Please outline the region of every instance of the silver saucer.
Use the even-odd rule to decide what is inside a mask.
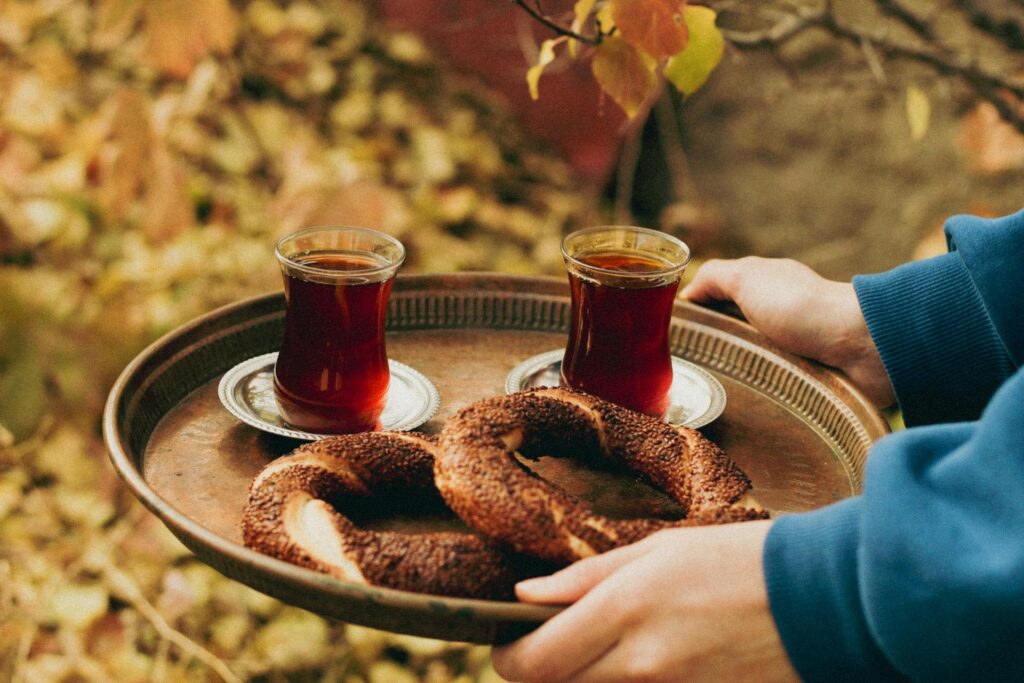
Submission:
[[[670,424],[696,428],[706,425],[721,415],[726,405],[726,393],[724,387],[713,375],[692,362],[672,356],[673,382],[669,392],[670,406],[663,419]],[[560,383],[560,372],[564,349],[558,349],[531,357],[515,367],[506,378],[505,389],[507,393],[538,387],[557,387]]]
[[[229,412],[243,422],[263,431],[300,440],[314,441],[329,436],[295,429],[285,421],[278,411],[273,389],[274,367],[278,353],[273,352],[248,359],[229,370],[221,379],[218,389],[219,398]],[[439,393],[431,381],[420,372],[400,362],[388,359],[391,377],[385,407],[381,417],[382,430],[401,431],[414,429],[429,420],[437,411],[440,401]]]

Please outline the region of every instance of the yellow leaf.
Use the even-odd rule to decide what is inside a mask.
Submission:
[[[555,57],[554,49],[559,43],[564,41],[567,38],[563,36],[558,38],[546,40],[542,43],[537,63],[528,70],[527,75],[527,81],[531,97],[534,101],[539,98],[539,80],[545,67],[551,63]]]
[[[909,85],[906,92],[906,107],[907,117],[911,132],[911,136],[914,141],[920,141],[926,134],[930,124],[931,108],[928,96],[918,87],[914,85]]]
[[[716,13],[710,8],[702,6],[686,6],[684,13],[689,33],[689,42],[686,48],[666,63],[665,76],[678,90],[686,95],[690,95],[701,87],[722,59],[725,43],[722,35],[715,23]]]
[[[107,611],[109,603],[109,595],[107,589],[98,583],[72,583],[60,585],[50,600],[49,615],[56,623],[77,629],[81,629],[100,617]]]
[[[615,23],[612,12],[612,5],[609,3],[605,3],[599,10],[596,16],[596,21],[601,32],[607,34],[615,27]]]
[[[98,50],[111,50],[127,41],[133,29],[142,6],[141,0],[99,0],[96,9],[94,29],[90,37],[94,48]]]
[[[578,0],[574,6],[574,19],[571,27],[572,31],[579,33],[582,31],[596,3],[596,0]],[[568,49],[571,56],[576,57],[578,49],[578,41],[574,40],[569,40]]]
[[[631,118],[636,115],[641,105],[657,86],[657,78],[654,71],[655,63],[623,39],[616,36],[607,37],[596,49],[592,63],[592,70],[596,80],[602,88],[626,113]]]

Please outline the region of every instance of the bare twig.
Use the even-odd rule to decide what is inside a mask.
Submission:
[[[512,0],[513,2],[541,24],[553,31],[560,36],[567,36],[583,43],[596,46],[601,42],[603,37],[600,33],[593,36],[586,36],[561,25],[551,19],[545,15],[536,7],[532,6],[523,0]]]
[[[877,81],[881,84],[887,83],[887,77],[883,66],[876,50],[870,41],[865,40],[861,42],[861,47],[863,51],[870,70]]]
[[[972,57],[954,51],[939,40],[929,19],[909,9],[902,0],[874,0],[879,9],[911,30],[921,40],[910,42],[893,37],[885,28],[876,29],[850,24],[835,15],[832,0],[823,0],[816,7],[798,6],[764,29],[744,31],[723,28],[722,33],[731,45],[738,50],[774,50],[806,32],[816,29],[825,31],[839,39],[856,45],[864,52],[869,68],[876,79],[885,82],[885,73],[880,57],[910,61],[926,65],[942,75],[960,79],[984,99],[992,103],[1004,119],[1024,133],[1024,117],[1013,99],[1024,102],[1024,81],[1000,71],[985,66]],[[1024,50],[1024,27],[1013,21],[1000,21],[979,9],[973,0],[950,0],[975,28],[991,35],[1011,50]],[[512,1],[538,21],[558,34],[592,45],[599,44],[604,35],[586,36],[560,25],[543,14],[539,7],[524,0]],[[1023,7],[1024,0],[1014,0]]]
[[[828,1],[815,10],[804,10],[783,19],[765,30],[756,32],[741,32],[723,31],[727,39],[740,49],[772,49],[781,45],[811,29],[822,29],[841,39],[859,46],[869,43],[877,53],[889,58],[913,61],[927,65],[939,73],[961,79],[983,98],[992,103],[1007,122],[1024,133],[1024,117],[1007,98],[1007,94],[1024,102],[1024,82],[983,66],[973,59],[956,53],[938,44],[913,44],[893,38],[884,31],[873,31],[845,23],[836,17]]]
[[[982,10],[976,5],[974,0],[953,0],[956,7],[961,10],[971,24],[980,31],[988,34],[1010,49],[1018,51],[1024,50],[1024,27],[1019,23],[1008,19],[1004,20],[999,20]]]
[[[12,683],[21,683],[25,678],[25,673],[32,644],[38,631],[38,627],[34,624],[29,628],[25,629],[22,633],[18,646],[15,658],[14,668],[11,679]]]
[[[824,2],[817,9],[801,8],[795,13],[786,16],[771,26],[761,31],[744,31],[722,30],[723,34],[730,43],[741,49],[761,49],[770,48],[783,44],[809,29],[822,26],[831,15],[831,6],[830,2]]]
[[[970,86],[983,98],[993,104],[1002,117],[1019,131],[1024,132],[1024,118],[1017,107],[1007,100],[1006,93],[1019,100],[1024,100],[1024,82],[1006,77],[1003,73],[989,70],[979,64],[974,60],[932,47],[910,45],[888,40],[880,35],[870,36],[867,31],[840,24],[833,20],[828,27],[836,36],[858,43],[866,39],[872,42],[879,52],[890,58],[906,59],[929,65],[939,73],[959,78]]]
[[[226,683],[241,683],[242,679],[235,674],[221,659],[170,625],[153,605],[147,600],[142,591],[131,576],[113,565],[108,565],[103,574],[105,581],[112,593],[133,606],[154,628],[163,639],[175,645],[187,655],[204,663],[219,675]]]
[[[934,41],[936,37],[934,31],[929,23],[923,18],[918,16],[908,8],[899,0],[875,0],[875,3],[881,12],[894,17],[920,37],[928,41]]]

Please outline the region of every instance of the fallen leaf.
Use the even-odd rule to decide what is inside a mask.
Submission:
[[[143,95],[129,88],[122,88],[111,101],[113,113],[109,126],[108,139],[100,151],[97,173],[97,199],[104,212],[111,218],[119,218],[125,214],[134,201],[145,177],[145,170],[150,149],[151,132],[148,101]]]
[[[103,51],[113,49],[128,39],[135,26],[141,14],[142,4],[141,0],[99,0],[96,6],[95,21],[93,30],[90,37],[94,49]]]
[[[227,0],[193,0],[187,3],[176,0],[146,0],[144,7],[147,40],[143,58],[150,66],[171,76],[184,79],[188,77],[194,67],[209,54],[226,54],[234,47],[238,34],[238,16]]]
[[[82,629],[103,615],[107,610],[109,603],[109,594],[106,588],[100,583],[68,583],[59,586],[51,598],[49,608],[49,615],[56,623],[76,629]]]
[[[927,133],[930,124],[931,114],[931,105],[928,96],[922,89],[915,85],[909,85],[906,91],[906,113],[911,132],[911,138],[915,141],[921,140]]]

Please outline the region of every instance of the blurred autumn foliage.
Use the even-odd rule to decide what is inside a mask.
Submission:
[[[410,250],[406,270],[558,271],[560,234],[587,220],[595,205],[566,164],[526,135],[496,97],[441,67],[414,35],[384,31],[373,16],[373,3],[198,0],[28,0],[0,2],[0,679],[23,681],[80,680],[111,681],[294,679],[354,681],[469,680],[490,676],[486,649],[403,637],[335,624],[257,594],[197,562],[119,486],[106,461],[97,423],[106,391],[125,363],[154,337],[217,305],[280,286],[271,248],[276,236],[310,224],[339,223],[376,226],[401,238]]]
[[[0,0],[0,679],[17,681],[306,680],[391,682],[495,680],[484,648],[393,635],[328,622],[251,591],[198,562],[124,491],[106,462],[98,425],[103,400],[115,375],[149,340],[217,305],[281,286],[270,249],[277,235],[314,223],[374,225],[403,239],[411,254],[404,270],[443,271],[561,272],[558,242],[565,230],[597,220],[598,204],[563,161],[526,134],[499,98],[441,65],[414,35],[380,28],[373,2],[256,0]],[[769,189],[809,154],[808,133],[827,139],[832,129],[800,112],[789,72],[821,59],[820,43],[837,40],[834,16],[799,13],[770,58],[793,61],[774,105],[748,101],[724,109],[712,86],[703,88],[706,134],[689,136],[694,162],[666,153],[672,177],[685,187],[663,216],[664,226],[706,226],[685,237],[721,245],[726,230],[744,226],[776,240],[785,235],[764,226],[806,224],[820,233],[829,222],[806,217],[817,196],[861,221],[821,186],[822,170],[866,162],[841,145],[829,149],[844,164],[808,165],[815,192]],[[1005,113],[1019,112],[1019,98],[996,88],[957,121],[959,150],[972,174],[1013,179],[1024,167],[1024,139]],[[907,97],[909,128],[923,149],[934,148],[935,110],[950,108],[939,87],[911,90],[922,79],[882,70],[877,56],[907,52],[895,30],[865,43],[859,30],[846,29],[847,51],[824,63],[828,79],[869,65]],[[697,203],[689,166],[706,182],[715,151],[734,145],[718,165],[721,184],[749,194]],[[761,25],[723,30],[729,49],[712,78],[736,60],[735,49],[764,50]],[[890,252],[891,207],[882,207],[880,251]],[[873,113],[862,147],[874,156],[880,133]],[[553,61],[538,82],[542,102],[559,70]],[[785,3],[757,3],[754,12],[775,23],[775,5]],[[740,175],[736,161],[764,164],[752,177]],[[861,3],[843,0],[834,4],[858,20]],[[766,134],[770,114],[776,127],[792,121],[788,134]],[[583,2],[578,16],[600,11],[607,3]],[[938,232],[918,255],[945,248]],[[878,200],[854,182],[858,205]],[[735,89],[744,97],[765,97],[746,84]],[[759,247],[762,253],[791,246],[779,240]],[[578,12],[554,17],[572,27]],[[625,99],[646,101],[647,86]],[[743,3],[715,2],[722,13]],[[524,59],[520,87],[528,91]],[[875,1],[882,10],[903,4]]]

